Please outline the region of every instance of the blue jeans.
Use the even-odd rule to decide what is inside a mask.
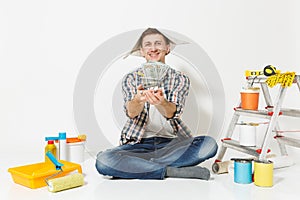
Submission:
[[[156,137],[142,139],[140,143],[136,144],[129,144],[123,145],[98,153],[96,163],[96,168],[100,174],[111,176],[118,178],[137,179],[164,179],[165,177],[167,166],[174,167],[194,166],[206,160],[215,156],[218,148],[216,141],[211,136],[199,136],[186,139],[175,138],[175,139]]]

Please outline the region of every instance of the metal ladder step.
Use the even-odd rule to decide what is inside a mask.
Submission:
[[[244,116],[255,117],[257,117],[269,119],[272,117],[273,112],[270,110],[245,110],[238,107],[234,109],[236,114]]]
[[[247,116],[256,117],[260,117],[270,119],[273,113],[273,108],[267,108],[267,110],[246,110],[239,108],[235,108],[236,113],[240,115]],[[300,111],[299,109],[285,108],[281,108],[280,111],[280,115],[294,117],[300,117]]]
[[[285,108],[281,108],[280,110],[282,114],[282,115],[286,116],[295,117],[300,117],[300,110],[298,109]]]
[[[231,138],[227,138],[222,140],[222,144],[224,147],[231,148],[238,151],[257,157],[259,156],[259,148],[255,146],[256,147],[252,147],[244,146],[240,145],[238,141],[230,139]]]
[[[276,136],[275,138],[279,143],[284,144],[291,146],[297,147],[300,148],[300,140],[298,139],[288,137],[284,136]]]

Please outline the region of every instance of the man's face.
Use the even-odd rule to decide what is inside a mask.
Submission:
[[[148,61],[155,61],[165,63],[165,56],[169,53],[170,49],[169,45],[167,45],[165,41],[163,36],[159,34],[149,34],[151,35],[147,35],[143,38],[142,43],[141,53],[145,58]]]

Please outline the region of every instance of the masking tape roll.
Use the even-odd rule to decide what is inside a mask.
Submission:
[[[217,174],[228,173],[228,166],[234,163],[232,162],[234,161],[225,161],[221,162],[215,162],[212,167],[212,171]]]
[[[273,170],[274,166],[272,161],[255,161],[254,164],[254,184],[258,186],[265,187],[269,187],[273,186]]]
[[[82,186],[84,183],[84,179],[83,175],[79,173],[74,173],[76,174],[69,175],[62,177],[52,179],[48,181],[48,190],[51,192],[58,192],[64,190],[70,189],[76,187]]]

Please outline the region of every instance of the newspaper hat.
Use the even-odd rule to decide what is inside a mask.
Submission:
[[[141,35],[134,46],[130,52],[126,54],[124,58],[126,58],[130,55],[143,57],[140,51],[140,50],[142,46],[142,42],[143,38],[147,35],[154,34],[161,34],[165,39],[167,43],[170,47],[170,51],[172,51],[176,46],[177,45],[184,44],[188,44],[188,42],[172,37],[165,32],[166,31],[155,29],[157,28],[147,28]]]

